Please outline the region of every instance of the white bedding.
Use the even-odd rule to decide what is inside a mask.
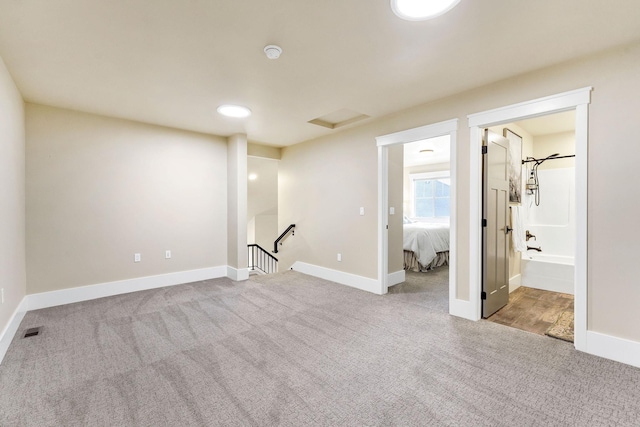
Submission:
[[[416,255],[419,262],[422,266],[426,266],[431,263],[436,256],[437,252],[449,251],[449,224],[415,223],[403,224],[403,250],[413,251]]]

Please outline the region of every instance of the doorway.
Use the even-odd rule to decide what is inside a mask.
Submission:
[[[509,181],[509,200],[507,224],[513,229],[507,239],[509,253],[504,256],[508,264],[503,272],[508,291],[507,299],[491,313],[486,310],[486,299],[483,305],[483,317],[490,321],[541,335],[546,335],[573,342],[574,297],[575,213],[575,109],[564,112],[506,124],[488,129],[491,133],[503,135],[509,148],[510,158],[508,163]]]
[[[391,251],[398,251],[393,257],[390,252],[389,263],[397,268],[400,262],[405,273],[405,280],[400,284],[388,283],[389,293],[413,295],[437,299],[448,313],[448,277],[450,249],[450,189],[451,185],[450,144],[450,134],[437,137],[406,143],[399,147],[394,147],[392,153],[393,158],[402,155],[402,170],[395,166],[389,175],[402,173],[402,194],[389,194],[390,204],[398,207],[394,210],[402,217],[402,247],[399,251],[398,244],[391,244]]]
[[[389,233],[402,233],[400,229],[389,228],[389,222],[390,215],[396,215],[396,206],[389,206],[389,149],[394,146],[444,136],[449,136],[450,156],[450,175],[449,192],[450,196],[449,265],[449,313],[462,317],[467,317],[469,302],[457,299],[456,263],[457,259],[456,246],[457,227],[456,200],[456,143],[458,119],[437,123],[382,136],[376,138],[378,149],[378,202],[378,234],[379,254],[378,261],[379,271],[378,278],[380,294],[387,294],[389,285],[404,281],[405,271],[389,273]],[[401,225],[400,217],[393,217],[398,218],[397,222]],[[394,240],[399,236],[393,235]]]
[[[576,161],[575,170],[576,192],[575,198],[576,217],[574,295],[575,293],[575,348],[586,352],[587,320],[587,217],[588,119],[588,108],[592,88],[588,87],[497,109],[475,114],[469,116],[471,150],[470,151],[470,259],[469,285],[472,314],[476,320],[481,318],[481,284],[482,270],[481,261],[482,247],[481,182],[482,130],[489,127],[575,109],[575,149]]]

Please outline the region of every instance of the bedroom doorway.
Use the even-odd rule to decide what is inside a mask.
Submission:
[[[449,314],[458,315],[462,312],[457,295],[456,270],[456,162],[456,141],[458,119],[450,120],[377,137],[379,165],[378,174],[379,205],[378,214],[379,232],[378,236],[379,250],[379,281],[381,294],[386,294],[391,286],[405,281],[406,275],[403,265],[403,215],[405,211],[420,215],[433,212],[431,220],[446,222],[444,218],[433,218],[436,208],[436,201],[432,191],[440,190],[440,194],[448,194],[449,225],[448,286]],[[428,156],[431,149],[436,155],[436,148],[426,147],[427,143],[445,145],[449,147],[448,161],[442,159],[441,164],[448,164],[449,176],[445,178],[415,174],[413,188],[415,192],[416,181],[421,188],[423,197],[421,212],[416,212],[416,207],[411,207],[404,197],[404,180],[411,180],[404,171],[404,145],[417,142],[421,143],[412,148],[418,152],[425,149],[423,155]],[[431,170],[421,173],[443,172]],[[438,207],[440,214],[443,206]],[[425,187],[431,186],[430,190]],[[410,145],[407,150],[412,149]]]

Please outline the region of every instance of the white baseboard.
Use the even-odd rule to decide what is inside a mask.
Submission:
[[[517,289],[522,285],[521,281],[522,277],[521,274],[517,274],[517,275],[509,279],[509,294]]]
[[[227,271],[226,276],[230,278],[231,280],[238,281],[248,280],[249,276],[249,268],[237,269],[233,267],[228,266],[226,267]]]
[[[401,270],[391,273],[389,273],[387,277],[387,286],[393,286],[403,282],[406,280],[406,275],[405,270]]]
[[[83,301],[133,292],[181,284],[227,276],[227,266],[222,266],[151,276],[104,283],[35,294],[31,294],[26,297],[28,301],[27,310],[34,310]]]
[[[15,335],[19,328],[20,324],[24,317],[27,311],[27,297],[25,296],[12,315],[9,322],[0,335],[0,363],[1,363]]]
[[[480,317],[470,301],[462,300],[454,298],[449,298],[449,314],[455,316],[474,321],[478,321]]]
[[[594,355],[630,365],[640,368],[640,342],[633,341],[621,338],[611,336],[591,331],[587,331],[586,336],[586,347],[585,352]]]
[[[380,283],[378,280],[327,268],[301,262],[295,262],[291,268],[292,270],[341,284],[380,295],[381,293],[381,288]]]

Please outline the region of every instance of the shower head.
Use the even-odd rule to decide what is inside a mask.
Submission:
[[[553,158],[559,156],[559,153],[554,153],[542,159],[537,160],[536,162],[536,166],[539,165],[545,161],[545,160]]]

